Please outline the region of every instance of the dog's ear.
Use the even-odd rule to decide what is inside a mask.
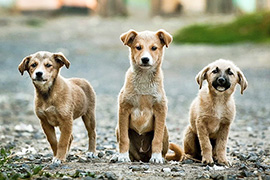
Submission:
[[[134,30],[130,29],[128,32],[124,33],[120,36],[120,38],[124,45],[126,45],[130,47],[131,47],[132,44],[134,40],[137,35],[137,32]]]
[[[56,62],[60,64],[60,68],[61,67],[64,65],[67,67],[65,68],[69,68],[70,64],[70,63],[67,58],[62,54],[64,53],[58,52],[60,53],[55,53],[53,54],[53,58],[54,58]]]
[[[24,71],[28,70],[29,66],[28,68],[29,65],[29,62],[32,57],[31,54],[30,56],[26,56],[21,62],[18,67],[19,72],[20,70],[21,75],[23,75]]]
[[[173,38],[172,37],[169,33],[162,29],[161,29],[159,30],[158,30],[156,34],[159,38],[161,42],[161,44],[166,45],[164,46],[168,47],[170,43],[171,43]]]
[[[206,74],[209,69],[209,66],[206,67],[200,71],[197,75],[195,79],[196,79],[196,80],[199,85],[199,89],[203,88],[202,87],[203,82],[206,78]]]
[[[241,94],[243,94],[243,91],[247,88],[248,84],[248,83],[242,71],[240,70],[238,70],[237,73],[239,79],[238,82],[240,84],[241,88]]]

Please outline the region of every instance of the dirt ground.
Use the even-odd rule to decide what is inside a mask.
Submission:
[[[163,67],[165,79],[165,88],[169,103],[167,122],[171,141],[181,145],[182,141],[182,133],[188,122],[188,110],[191,102],[198,92],[198,86],[195,81],[195,76],[204,66],[213,61],[220,58],[232,60],[240,67],[246,76],[249,83],[247,90],[241,96],[239,86],[235,93],[237,112],[236,118],[232,125],[227,148],[227,156],[231,163],[231,167],[216,166],[211,167],[202,165],[188,160],[183,162],[167,162],[163,165],[154,165],[146,163],[111,163],[110,158],[118,151],[114,131],[117,121],[117,96],[123,84],[125,72],[129,66],[128,48],[123,46],[119,39],[120,34],[132,28],[139,31],[165,29],[172,34],[179,28],[185,25],[197,22],[220,22],[229,20],[233,17],[205,16],[172,18],[168,19],[158,18],[151,19],[121,18],[110,18],[104,19],[97,17],[77,16],[42,17],[34,16],[0,16],[0,136],[0,148],[12,148],[12,157],[14,161],[11,166],[13,170],[22,174],[33,165],[42,165],[43,175],[35,175],[31,178],[44,179],[49,178],[59,178],[68,179],[75,178],[89,179],[93,178],[110,179],[240,179],[270,179],[270,94],[270,45],[264,44],[248,44],[250,43],[218,46],[206,45],[172,44],[165,52]],[[40,126],[38,118],[34,115],[33,108],[34,88],[26,72],[22,77],[17,69],[18,65],[24,57],[39,50],[45,50],[55,52],[62,51],[70,61],[71,65],[69,69],[62,68],[61,74],[65,77],[79,77],[86,78],[93,86],[97,95],[97,158],[92,160],[86,158],[84,154],[87,147],[87,134],[81,119],[76,120],[73,131],[74,139],[67,162],[59,167],[51,166],[52,153]],[[6,170],[0,165],[0,173]]]

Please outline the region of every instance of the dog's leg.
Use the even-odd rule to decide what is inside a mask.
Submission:
[[[69,151],[73,140],[73,135],[71,133],[71,135],[68,147],[68,151]]]
[[[163,144],[162,154],[163,158],[167,153],[169,148],[169,137],[167,128],[165,125],[164,131]]]
[[[90,111],[85,114],[87,115],[82,116],[82,118],[88,133],[89,143],[88,151],[86,155],[90,158],[94,158],[94,154],[96,149],[96,126],[95,115],[95,111],[94,109],[92,110],[88,110]]]
[[[208,131],[203,119],[198,119],[196,122],[197,131],[198,135],[199,143],[200,143],[202,159],[202,163],[211,164],[215,163],[214,162],[212,156],[212,146],[210,140]]]
[[[164,161],[162,157],[163,142],[165,126],[166,113],[167,109],[166,105],[162,104],[156,104],[158,105],[154,105],[153,110],[154,108],[154,114],[155,118],[154,123],[154,137],[152,143],[152,155],[150,161],[152,163],[163,163]]]
[[[119,111],[118,129],[118,135],[119,149],[120,153],[118,157],[118,161],[123,162],[130,162],[129,153],[129,139],[128,135],[129,123],[129,112],[130,106],[129,108],[127,104],[120,104]]]
[[[185,132],[183,143],[184,143],[184,150],[185,154],[193,158],[198,158],[198,156],[202,156],[200,154],[200,146],[199,144],[197,135],[194,133],[193,132],[190,126],[188,126]]]
[[[59,128],[61,132],[60,138],[59,141],[57,150],[57,154],[53,161],[54,164],[61,164],[61,161],[64,161],[66,157],[67,152],[70,141],[70,139],[72,135],[72,128],[73,122],[72,118],[68,120],[65,120],[63,124],[60,124]]]
[[[41,120],[40,123],[41,121],[41,125],[46,136],[48,141],[50,143],[51,149],[52,147],[54,158],[57,154],[57,140],[55,132],[55,128],[48,123],[47,120]]]
[[[226,148],[227,142],[229,131],[230,125],[228,124],[223,124],[219,131],[218,132],[216,141],[216,145],[214,149],[214,152],[215,158],[218,162],[220,164],[224,164],[228,166],[229,164],[226,158]]]

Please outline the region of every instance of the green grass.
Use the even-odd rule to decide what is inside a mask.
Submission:
[[[243,42],[270,42],[270,12],[262,12],[260,13],[251,14],[247,15],[244,15],[240,17],[229,23],[223,24],[215,24],[217,25],[209,24],[202,24],[192,25],[179,30],[174,34],[174,43],[195,43],[218,44],[225,44]]]

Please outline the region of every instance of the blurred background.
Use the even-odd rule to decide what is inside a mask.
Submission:
[[[246,149],[255,147],[254,152],[262,150],[267,151],[264,160],[269,162],[270,142],[270,43],[270,0],[107,0],[0,0],[0,145],[10,144],[18,149],[25,147],[26,139],[31,139],[26,144],[35,147],[38,152],[42,152],[48,145],[40,127],[39,122],[33,111],[34,88],[27,72],[22,77],[18,70],[18,65],[25,56],[41,50],[64,53],[71,63],[69,70],[63,67],[61,73],[65,77],[80,77],[89,80],[97,93],[97,130],[98,136],[97,147],[116,150],[116,143],[114,129],[117,123],[117,96],[124,82],[125,73],[129,66],[128,48],[123,45],[119,38],[121,34],[131,29],[139,31],[164,29],[173,35],[174,41],[165,52],[163,65],[165,90],[168,97],[169,110],[167,120],[171,141],[181,144],[183,130],[188,123],[188,112],[190,104],[199,90],[194,78],[199,71],[209,63],[217,59],[230,59],[241,68],[250,84],[242,96],[238,86],[235,93],[237,112],[235,121],[232,125],[229,146],[233,150],[242,151],[247,154]],[[87,134],[81,120],[77,120],[74,126],[74,146],[81,147],[86,147]],[[50,148],[45,150],[50,153]]]
[[[182,133],[189,120],[188,112],[191,101],[195,98],[199,88],[195,80],[196,74],[209,63],[220,58],[232,60],[244,73],[250,85],[242,96],[238,85],[235,95],[237,111],[236,118],[231,128],[227,152],[230,153],[230,160],[240,161],[235,157],[242,153],[246,157],[260,157],[260,162],[270,163],[270,65],[270,0],[104,0],[0,0],[0,147],[13,147],[15,152],[21,152],[25,157],[31,157],[37,153],[48,154],[43,157],[51,157],[51,152],[41,129],[39,121],[34,112],[34,88],[27,72],[22,77],[18,70],[18,65],[24,57],[41,50],[64,53],[71,63],[70,69],[62,68],[61,73],[64,77],[79,77],[87,79],[95,89],[97,96],[97,149],[98,153],[106,152],[102,161],[108,162],[111,154],[115,153],[117,146],[114,131],[117,121],[117,96],[124,82],[125,73],[129,67],[129,52],[128,47],[124,46],[119,38],[121,34],[131,29],[138,31],[164,29],[173,35],[174,41],[165,52],[163,64],[165,89],[168,99],[169,111],[167,117],[167,123],[171,141],[181,144],[182,140]],[[87,148],[87,134],[81,120],[76,120],[74,128],[73,154]],[[247,162],[242,157],[242,164]],[[201,172],[194,168],[195,173]],[[74,165],[73,170],[79,166]]]

